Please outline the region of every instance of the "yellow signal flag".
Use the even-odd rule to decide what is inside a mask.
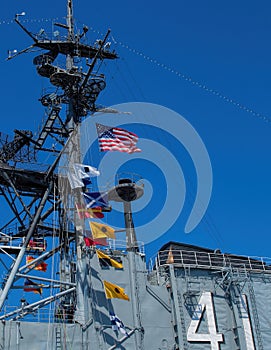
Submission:
[[[94,239],[99,238],[110,238],[115,239],[115,231],[113,228],[102,223],[92,222],[90,222],[90,227],[92,232],[92,236]]]
[[[96,250],[97,255],[100,260],[101,258],[101,261],[110,266],[117,268],[122,269],[123,267],[122,263],[119,262],[109,256],[103,252],[99,250]]]
[[[115,298],[122,299],[129,301],[130,300],[128,296],[127,294],[126,296],[124,289],[120,287],[119,286],[104,280],[103,282],[104,286],[105,294],[106,294],[106,298],[109,299]]]

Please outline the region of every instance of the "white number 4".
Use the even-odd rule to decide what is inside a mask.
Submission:
[[[215,321],[214,310],[211,292],[203,292],[197,305],[197,309],[194,313],[189,327],[187,331],[187,340],[193,342],[210,342],[211,346],[211,350],[219,350],[219,342],[223,342],[223,335],[217,332],[216,322]],[[197,332],[205,309],[206,311],[208,326],[209,334],[197,333]]]

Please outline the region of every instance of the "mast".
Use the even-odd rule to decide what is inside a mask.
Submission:
[[[129,269],[130,284],[131,292],[131,298],[133,317],[134,327],[136,331],[135,334],[135,348],[139,350],[143,349],[143,339],[141,319],[141,315],[139,295],[139,289],[137,271],[138,269],[136,261],[136,256],[138,253],[138,244],[134,227],[133,219],[132,214],[131,202],[138,199],[143,195],[144,191],[143,186],[138,185],[132,180],[127,178],[119,179],[119,183],[115,187],[108,195],[109,199],[114,201],[123,203],[124,211],[124,217],[126,232],[126,246]]]
[[[67,181],[67,173],[63,175],[56,172],[60,160],[64,159],[71,168],[74,163],[81,163],[79,127],[82,119],[97,111],[96,101],[100,93],[105,87],[105,79],[103,75],[93,73],[97,62],[108,59],[113,60],[117,58],[116,53],[105,46],[110,30],[103,39],[96,40],[98,44],[91,45],[80,42],[89,29],[85,26],[80,34],[74,34],[73,0],[67,0],[67,11],[66,24],[60,23],[53,23],[62,30],[66,31],[65,36],[54,36],[50,41],[44,33],[32,34],[20,21],[20,16],[25,14],[16,15],[15,21],[34,42],[30,47],[19,52],[15,56],[35,49],[44,50],[33,61],[39,75],[49,80],[56,92],[45,92],[40,100],[46,111],[47,117],[38,135],[33,136],[31,132],[17,131],[17,139],[6,144],[0,152],[0,193],[5,197],[15,217],[9,221],[13,223],[18,221],[20,229],[13,235],[23,239],[23,244],[15,250],[12,246],[9,251],[18,253],[8,272],[0,298],[0,309],[2,308],[10,290],[23,272],[32,271],[29,265],[20,266],[29,248],[29,242],[35,237],[47,236],[52,237],[56,231],[60,245],[49,253],[39,256],[47,258],[60,251],[60,293],[55,293],[63,307],[72,307],[77,309],[76,321],[83,325],[90,319],[90,311],[89,289],[92,282],[84,283],[86,274],[86,255],[83,248],[83,221],[74,214],[74,227],[72,231],[69,225],[70,221],[70,213],[74,211],[75,202],[81,202],[81,189],[71,189]],[[45,172],[17,169],[16,165],[11,168],[8,162],[14,162],[23,147],[32,148],[35,159],[47,152],[56,155],[54,162]],[[59,227],[44,225],[44,220],[57,211]],[[75,57],[79,57],[81,61],[91,59],[87,72],[75,65]],[[63,55],[65,59],[65,67],[60,67],[55,61],[59,55]],[[76,264],[72,255],[71,246],[75,241]],[[66,106],[66,114],[63,119],[62,114],[62,106]],[[76,292],[71,288],[76,282]],[[29,224],[25,221],[29,217]],[[21,138],[18,142],[18,134]]]
[[[65,212],[65,208],[64,207],[59,219],[63,230],[60,237],[62,246],[60,253],[60,280],[67,282],[75,282],[75,274],[74,267],[72,263],[71,256],[68,232],[66,225],[68,220],[67,216],[68,216],[67,209],[71,206],[72,194],[68,190],[62,193],[64,201],[68,207]],[[78,158],[78,154],[74,154],[73,142],[74,138],[73,134],[76,127],[75,119],[75,112],[73,106],[72,100],[69,96],[67,106],[67,117],[66,121],[68,129],[70,133],[71,142],[66,145],[65,153],[72,154],[73,158]],[[67,15],[66,19],[67,29],[67,42],[72,43],[74,39],[73,12],[73,5],[72,0],[67,0]],[[67,313],[73,315],[74,311],[73,306],[76,302],[76,296],[73,294],[66,294],[60,303],[62,309]],[[74,59],[69,51],[66,56],[66,72],[70,71],[73,66]],[[78,239],[76,230],[75,232],[75,243]],[[64,290],[68,288],[68,286],[62,286],[61,289]],[[78,159],[73,159],[72,161],[76,161]],[[74,212],[74,220],[76,216]],[[78,246],[76,242],[76,250]]]
[[[67,0],[67,16],[66,20],[68,33],[67,38],[68,42],[73,42],[74,40],[74,34],[73,13],[73,5],[72,0]],[[67,115],[67,120],[70,121],[70,125],[69,129],[72,130],[74,129],[75,115],[71,98],[69,98],[69,101]],[[72,56],[71,56],[69,52],[66,57],[66,67],[67,71],[71,70],[74,61]]]
[[[73,5],[72,0],[68,0],[67,3],[67,17],[68,35],[68,39],[71,43],[74,39],[74,32],[73,15]]]

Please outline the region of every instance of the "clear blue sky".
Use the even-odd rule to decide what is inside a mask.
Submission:
[[[213,169],[213,190],[208,209],[201,223],[189,234],[184,234],[184,227],[192,204],[187,200],[182,213],[172,228],[156,241],[147,246],[149,255],[169,240],[182,241],[228,252],[253,256],[270,256],[271,196],[271,168],[270,161],[271,139],[271,123],[264,120],[205,90],[147,59],[126,49],[125,45],[206,86],[264,116],[271,118],[270,111],[271,49],[270,45],[271,27],[271,1],[238,1],[230,0],[226,2],[173,0],[169,2],[153,1],[99,1],[74,0],[74,13],[79,29],[84,24],[102,33],[111,28],[120,58],[117,63],[108,63],[107,89],[100,97],[99,102],[106,105],[137,101],[150,102],[170,108],[180,114],[195,128],[207,148]],[[57,17],[59,22],[66,14],[66,0],[37,2],[32,0],[12,0],[3,4],[0,19],[1,42],[0,59],[1,81],[1,132],[10,133],[15,129],[36,129],[43,115],[43,109],[38,101],[42,88],[48,86],[47,82],[38,76],[32,63],[34,54],[26,54],[10,61],[5,61],[8,49],[22,49],[31,45],[31,41],[12,20],[15,13],[26,11],[25,20],[29,20],[25,25],[36,33],[41,28],[50,28],[52,19]],[[135,171],[153,182],[154,195],[146,210],[134,215],[135,224],[156,212],[158,204],[165,199],[165,184],[162,174],[155,176],[155,166],[145,163],[134,164]],[[187,184],[187,191],[194,197],[195,177],[190,165],[185,160],[184,152],[176,146],[174,155],[181,164]],[[93,40],[100,36],[90,30],[87,37]],[[160,143],[162,138],[153,133],[154,140]],[[140,135],[140,128],[131,128]]]

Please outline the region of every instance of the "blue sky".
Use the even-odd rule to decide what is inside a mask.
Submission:
[[[187,184],[188,197],[179,218],[170,230],[147,246],[149,256],[169,239],[229,252],[254,256],[270,256],[271,194],[270,177],[271,123],[227,101],[227,97],[265,117],[270,118],[271,49],[269,45],[271,29],[270,15],[271,5],[269,1],[229,1],[225,2],[173,0],[169,3],[151,0],[147,2],[108,1],[96,2],[74,0],[74,13],[79,29],[84,23],[96,32],[88,32],[88,38],[93,41],[110,26],[119,58],[118,62],[109,62],[105,68],[107,75],[107,90],[100,96],[99,103],[110,105],[138,101],[162,105],[182,115],[194,128],[200,136],[209,154],[213,172],[213,188],[208,210],[198,227],[189,234],[184,234],[184,227],[195,195],[196,179],[191,162],[181,146],[173,141],[169,147],[181,164]],[[7,49],[22,49],[31,45],[31,41],[12,20],[15,13],[26,11],[24,19],[30,22],[24,24],[35,33],[41,28],[50,28],[52,19],[57,17],[59,22],[66,14],[66,0],[39,2],[31,0],[12,0],[3,4],[0,19],[1,42],[0,65],[2,82],[1,93],[1,132],[10,133],[15,129],[37,128],[44,112],[38,100],[44,87],[48,86],[47,82],[38,76],[32,63],[35,54],[29,53],[7,62]],[[162,172],[156,177],[155,165],[145,161],[135,162],[128,165],[153,183],[154,195],[148,206],[134,217],[135,225],[155,213],[166,195],[164,178]],[[220,93],[217,97],[205,89],[184,79],[181,74]],[[162,143],[164,134],[153,133],[154,141]],[[129,129],[141,136],[139,127],[131,125]],[[163,63],[167,68],[162,68],[156,62]],[[147,134],[151,137],[152,132],[144,130]],[[132,53],[126,46],[137,52]]]

